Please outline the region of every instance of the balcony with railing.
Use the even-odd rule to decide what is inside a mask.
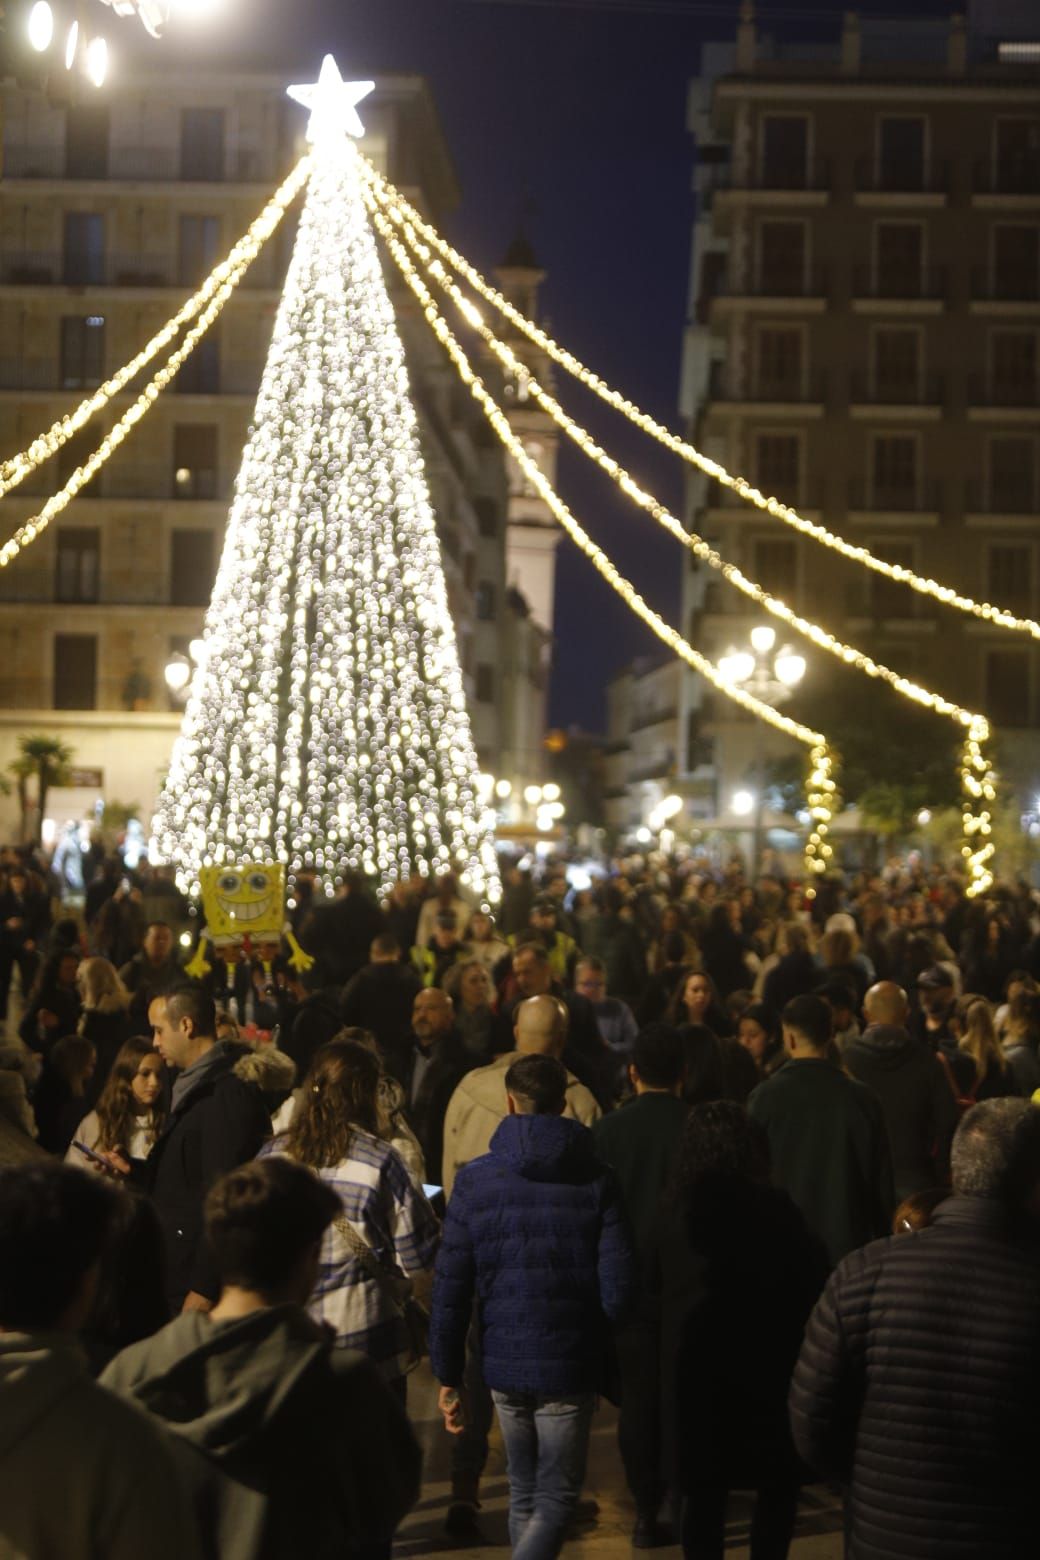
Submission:
[[[878,162],[870,158],[860,158],[855,162],[854,181],[857,194],[874,195],[911,195],[946,196],[950,186],[950,166],[945,161],[925,167],[920,160],[890,158]]]
[[[971,277],[972,298],[981,301],[1034,303],[1040,301],[1040,265],[1033,263],[1024,263],[1016,266],[1002,266],[992,269],[974,268]]]
[[[913,514],[934,513],[942,506],[942,484],[935,480],[920,480],[912,478],[900,480],[875,478],[871,480],[855,480],[849,484],[848,506],[851,511],[879,513],[904,513]]]
[[[1020,197],[1030,197],[1033,201],[1040,202],[1040,154],[1026,153],[1018,157],[999,158],[995,165],[989,161],[975,164],[973,178],[973,190],[976,195],[998,195]]]
[[[984,515],[1030,516],[1040,514],[1040,505],[1035,474],[1027,471],[999,473],[995,471],[989,481],[974,481],[968,484],[965,492],[967,512]]]
[[[147,254],[120,252],[97,254],[56,250],[6,250],[0,253],[0,285],[13,287],[24,286],[110,287],[140,289],[176,289],[187,292],[199,286],[204,277],[196,268],[184,269],[177,254],[165,252]],[[275,249],[265,249],[245,273],[239,285],[249,289],[278,289],[285,270]],[[213,257],[215,266],[221,257]]]
[[[853,275],[853,296],[858,299],[916,301],[932,301],[945,299],[948,289],[948,273],[944,267],[887,266],[881,267],[860,266],[855,268]]]
[[[1024,375],[1020,378],[1000,377],[976,373],[969,377],[968,394],[969,406],[983,408],[1040,409],[1040,379],[1035,372],[1032,376]]]
[[[9,145],[3,148],[2,175],[4,179],[97,182],[275,183],[287,172],[283,158],[266,151],[246,147],[229,149],[221,156],[202,162],[197,157],[183,158],[179,148],[163,147],[113,146],[107,155],[89,159],[71,155],[64,144]]]
[[[708,388],[708,397],[711,401],[738,404],[754,404],[769,403],[810,405],[824,403],[827,395],[827,376],[822,373],[804,375],[798,370],[783,374],[764,374],[760,372],[749,376],[738,375],[731,364],[716,359],[711,366]]]
[[[59,394],[85,392],[95,388],[103,382],[104,375],[99,371],[88,375],[81,371],[65,372],[55,360],[16,358],[0,358],[0,392],[35,392]],[[232,362],[205,367],[207,372],[176,376],[171,387],[172,392],[179,395],[211,395],[256,397],[263,371],[260,362]],[[123,392],[128,397],[140,387],[135,381],[135,391]],[[186,366],[192,366],[190,357]]]
[[[825,299],[829,293],[829,279],[827,271],[821,267],[807,267],[791,265],[781,268],[774,268],[753,278],[742,273],[735,275],[727,273],[718,278],[714,297],[729,299],[754,298],[782,299],[786,298]]]
[[[877,406],[942,407],[946,399],[946,383],[940,376],[885,377],[861,374],[853,376],[850,386],[850,402],[854,405]]]

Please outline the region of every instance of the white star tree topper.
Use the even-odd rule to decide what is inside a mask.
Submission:
[[[323,60],[318,81],[312,84],[291,85],[287,90],[289,96],[311,111],[307,132],[308,141],[315,144],[341,138],[345,134],[359,139],[364,133],[364,127],[356,106],[374,90],[374,81],[344,82],[333,55],[327,54]]]

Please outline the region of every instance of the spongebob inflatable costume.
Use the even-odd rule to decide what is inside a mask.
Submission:
[[[251,953],[268,968],[279,951],[283,936],[290,948],[290,965],[300,973],[310,970],[315,961],[300,946],[285,918],[285,866],[280,863],[261,864],[249,863],[202,868],[199,876],[205,923],[196,952],[184,971],[193,978],[201,979],[212,970],[208,954],[215,943],[245,940]]]

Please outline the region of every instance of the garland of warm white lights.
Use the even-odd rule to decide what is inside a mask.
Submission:
[[[532,395],[586,453],[611,474],[626,493],[651,512],[677,536],[755,600],[847,664],[887,682],[907,698],[956,720],[966,730],[960,768],[963,795],[964,855],[969,881],[969,892],[977,896],[993,883],[988,863],[992,857],[991,816],[987,804],[995,799],[994,777],[982,748],[990,733],[986,719],[910,682],[796,614],[724,560],[698,537],[690,537],[681,526],[655,499],[643,492],[625,470],[602,451],[541,387],[516,356],[486,328],[475,306],[465,298],[418,241],[410,222],[401,225],[437,280],[453,298],[465,317],[513,374],[520,373]],[[446,346],[454,339],[382,207],[369,198],[369,210],[396,263],[420,300],[432,328]],[[476,375],[468,379],[461,366],[469,363],[460,347],[457,354],[449,349],[460,374],[481,401],[494,426],[484,395],[475,391]],[[539,473],[540,480],[532,478],[566,529],[571,530],[559,513],[560,503],[547,480]],[[539,469],[511,434],[510,451],[528,474]]]
[[[61,513],[115,452],[173,379],[181,366],[218,315],[245,273],[246,264],[241,264],[228,275],[177,349],[166,361],[89,457],[73,471],[61,489],[50,498],[39,512],[22,524],[0,548],[0,567],[6,567],[47,528],[51,520]]]
[[[642,490],[627,471],[601,449],[540,384],[510,348],[489,330],[473,303],[466,298],[416,234],[417,224],[387,200],[375,199],[372,180],[367,193],[374,220],[387,241],[391,230],[386,217],[395,223],[430,274],[452,298],[462,314],[511,373],[521,379],[529,393],[580,448],[615,480],[619,487],[696,554],[757,603],[844,663],[887,683],[906,698],[955,720],[965,731],[960,768],[965,839],[963,850],[969,877],[969,893],[982,893],[993,881],[987,865],[992,857],[990,804],[995,798],[994,776],[982,749],[990,734],[985,718],[903,677],[793,611],[728,562],[702,538],[689,532],[651,495]]]
[[[833,850],[827,839],[834,801],[833,761],[825,736],[774,709],[728,679],[653,610],[582,527],[514,433],[506,415],[475,372],[465,352],[436,307],[433,298],[394,231],[378,209],[370,208],[373,220],[437,338],[442,342],[461,378],[480,405],[495,432],[528,481],[534,486],[566,532],[612,587],[667,646],[724,695],[770,725],[811,748],[807,798],[813,825],[806,847],[806,866],[814,876],[826,871]]]
[[[375,877],[383,893],[408,873],[452,868],[482,904],[499,897],[492,815],[480,800],[477,762],[401,340],[361,193],[360,163],[336,107],[338,72],[328,59],[313,95],[313,169],[237,486],[193,685],[155,822],[157,854],[178,864],[184,886],[194,887],[202,865],[284,858],[292,876],[309,867],[320,873],[329,891],[353,868]]]
[[[302,158],[246,232],[182,307],[118,373],[104,383],[70,413],[60,418],[25,450],[0,462],[0,497],[9,492],[56,452],[98,412],[123,390],[152,359],[175,339],[183,325],[194,319],[232,276],[239,278],[244,270],[256,257],[305,183],[310,172],[310,157],[308,153]]]
[[[904,566],[890,563],[807,518],[777,499],[765,495],[745,478],[736,476],[665,427],[609,385],[521,312],[435,230],[393,185],[370,164],[365,163],[369,186],[399,228],[406,222],[487,301],[560,366],[643,431],[745,501],[854,562],[940,602],[999,627],[1040,638],[1040,624],[988,603],[981,603]]]

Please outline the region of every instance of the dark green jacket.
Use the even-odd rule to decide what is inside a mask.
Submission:
[[[835,1266],[847,1253],[889,1233],[895,1200],[891,1156],[880,1102],[872,1090],[853,1080],[830,1061],[805,1058],[789,1060],[772,1078],[759,1085],[748,1100],[749,1114],[764,1126],[770,1142],[773,1183],[786,1190],[801,1210],[811,1229],[822,1239]]]
[[[655,1229],[662,1194],[670,1178],[678,1155],[687,1108],[672,1094],[649,1092],[638,1096],[593,1124],[592,1130],[596,1152],[613,1170],[618,1183],[638,1254],[642,1257],[649,1245]]]
[[[182,1475],[194,1497],[208,1560],[340,1560],[359,1549],[386,1541],[419,1495],[420,1452],[401,1405],[366,1356],[333,1347],[320,1328],[298,1307],[280,1306],[255,1312],[239,1320],[214,1323],[201,1313],[184,1313],[153,1336],[123,1351],[105,1370],[101,1383],[166,1424]]]

